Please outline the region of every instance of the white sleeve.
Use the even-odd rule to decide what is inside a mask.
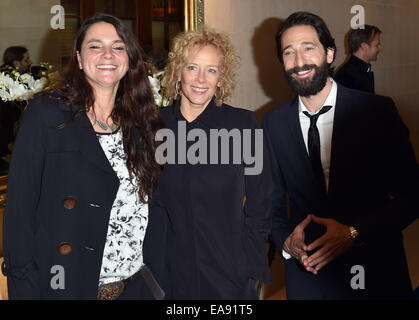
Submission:
[[[292,256],[284,250],[282,250],[282,255],[285,260],[287,260],[291,258],[292,258]]]

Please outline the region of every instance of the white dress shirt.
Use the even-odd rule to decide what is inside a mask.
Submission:
[[[331,148],[335,108],[337,93],[337,86],[335,81],[330,78],[332,84],[332,88],[330,92],[322,106],[322,107],[327,105],[333,107],[327,112],[320,115],[317,121],[317,127],[319,132],[320,142],[321,159],[324,175],[325,176],[326,190],[328,190],[329,181]],[[311,115],[317,114],[322,108],[313,113],[308,110],[302,101],[300,96],[299,98],[299,116],[301,128],[307,152],[308,152],[308,132],[310,125],[310,118],[302,112],[306,111]]]
[[[329,78],[332,83],[332,88],[322,106],[328,105],[333,107],[327,112],[320,115],[317,121],[317,127],[319,132],[320,142],[321,161],[325,178],[326,190],[328,190],[329,183],[330,165],[331,145],[332,141],[333,125],[336,101],[337,93],[337,83],[331,78]],[[299,95],[299,118],[302,132],[307,152],[308,152],[308,132],[310,125],[310,118],[302,112],[307,111],[311,115],[317,114],[322,108],[313,113],[308,110],[302,101]],[[283,249],[282,254],[286,260],[292,257]]]

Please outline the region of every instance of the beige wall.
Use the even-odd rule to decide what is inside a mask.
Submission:
[[[326,21],[335,39],[338,51],[334,66],[339,66],[345,59],[344,35],[350,29],[351,7],[362,2],[366,15],[366,23],[379,26],[382,31],[382,51],[377,62],[373,63],[377,93],[393,97],[405,121],[410,128],[415,149],[419,155],[419,112],[415,96],[416,84],[419,77],[419,52],[418,31],[419,1],[411,0],[298,0],[205,0],[205,22],[216,29],[227,32],[231,37],[234,44],[242,59],[242,65],[239,73],[237,89],[231,103],[236,106],[254,110],[279,105],[292,95],[282,75],[282,67],[276,57],[274,37],[278,24],[294,11],[305,10],[318,14]]]
[[[39,65],[40,62],[48,62],[58,69],[60,68],[61,60],[60,55],[61,49],[60,44],[59,31],[52,30],[50,26],[50,21],[53,15],[50,12],[52,6],[61,2],[58,0],[0,0],[0,59],[2,64],[3,53],[8,46],[23,46],[27,47],[34,65]]]
[[[411,138],[417,155],[419,156],[419,106],[416,100],[419,75],[419,24],[417,20],[419,13],[419,1],[415,0],[257,0],[205,0],[205,23],[218,30],[228,32],[242,60],[238,78],[238,86],[230,104],[234,106],[255,110],[259,118],[268,110],[284,102],[293,95],[282,74],[282,65],[277,61],[274,37],[279,23],[294,11],[309,11],[320,15],[327,23],[335,39],[338,51],[334,66],[339,66],[345,59],[344,37],[350,27],[350,21],[353,16],[350,12],[352,5],[361,4],[365,7],[365,23],[376,25],[382,30],[382,51],[377,62],[373,63],[377,93],[390,96],[394,99],[404,120],[411,131]],[[405,231],[406,249],[414,287],[419,286],[419,220]],[[267,297],[275,287],[283,285],[283,265],[275,261],[274,286],[267,289]]]

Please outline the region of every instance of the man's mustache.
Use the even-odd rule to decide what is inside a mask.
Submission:
[[[300,67],[298,67],[298,66],[291,69],[286,70],[286,73],[290,76],[295,73],[301,72],[303,71],[307,71],[313,69],[318,69],[318,66],[314,64],[310,64],[312,65],[304,65]]]

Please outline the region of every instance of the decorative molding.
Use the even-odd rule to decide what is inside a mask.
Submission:
[[[185,31],[200,29],[203,27],[205,22],[204,17],[204,0],[184,0],[185,16]]]

